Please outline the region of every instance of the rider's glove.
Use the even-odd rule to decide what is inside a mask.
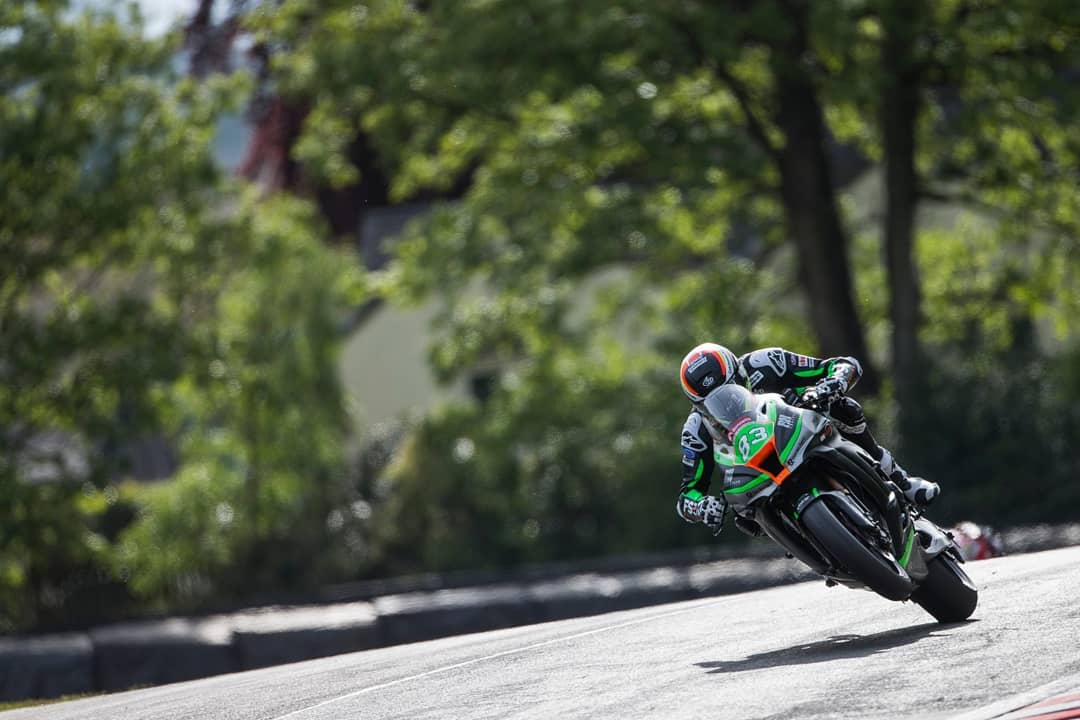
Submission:
[[[837,398],[844,394],[847,389],[847,384],[841,377],[831,377],[822,380],[804,391],[801,397],[802,404],[809,407],[827,408]]]
[[[713,496],[707,495],[702,498],[700,508],[701,518],[701,522],[712,530],[714,534],[719,534],[722,529],[726,514],[727,508],[726,504]]]

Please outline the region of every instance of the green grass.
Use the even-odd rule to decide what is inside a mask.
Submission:
[[[21,708],[51,704],[84,698],[97,696],[105,694],[104,692],[93,692],[83,694],[65,695],[57,698],[47,699],[30,699],[8,702],[0,702],[0,712]]]

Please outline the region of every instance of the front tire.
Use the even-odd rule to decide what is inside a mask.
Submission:
[[[948,553],[942,553],[927,563],[929,574],[912,594],[910,599],[919,605],[941,623],[959,622],[967,619],[973,612],[978,602],[978,591],[961,566]]]
[[[911,596],[914,586],[908,574],[885,557],[879,549],[868,545],[867,541],[847,528],[824,501],[819,500],[806,507],[801,518],[806,529],[818,542],[840,565],[868,587],[887,599],[897,601],[904,600]]]

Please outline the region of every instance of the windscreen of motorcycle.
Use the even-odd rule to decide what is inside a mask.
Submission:
[[[734,384],[726,384],[714,390],[706,396],[703,404],[711,416],[726,430],[730,430],[736,420],[750,411],[754,404],[754,395],[744,387]]]

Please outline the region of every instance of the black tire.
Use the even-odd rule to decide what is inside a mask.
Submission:
[[[868,587],[887,599],[896,601],[908,599],[915,587],[906,572],[892,563],[876,548],[871,547],[860,537],[847,528],[824,501],[819,500],[808,506],[800,517],[807,530],[818,542],[840,565]]]
[[[927,564],[929,572],[927,577],[912,594],[910,599],[919,605],[941,623],[960,622],[970,617],[978,603],[978,591],[964,570],[955,559],[943,553],[934,558]]]

